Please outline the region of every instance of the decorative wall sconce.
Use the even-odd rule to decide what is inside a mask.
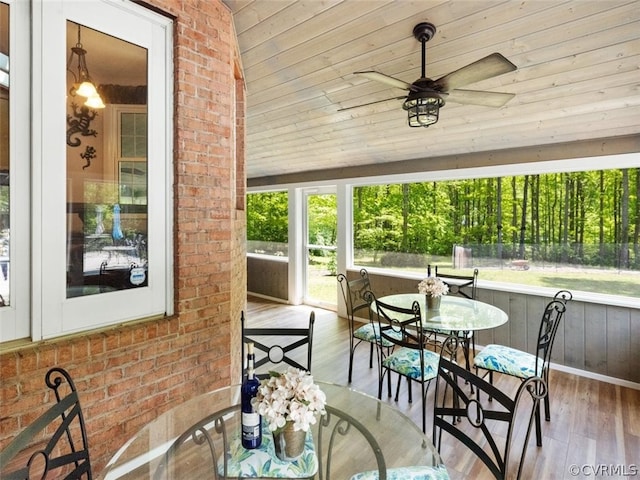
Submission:
[[[75,96],[76,94],[87,98],[84,104],[88,107],[95,109],[105,108],[105,105],[97,90],[95,85],[91,79],[86,62],[86,52],[81,42],[81,26],[78,24],[78,40],[75,46],[71,48],[71,52],[67,64],[67,70],[74,76],[74,84],[70,91],[71,94]],[[74,60],[74,56],[77,57],[77,75],[72,69],[72,65]]]

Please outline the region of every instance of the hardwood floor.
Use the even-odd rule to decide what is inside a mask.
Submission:
[[[640,476],[640,391],[552,370],[550,374],[551,410],[551,422],[542,421],[543,447],[536,447],[534,433],[528,443],[522,479],[608,479]],[[294,326],[306,325],[310,310],[315,310],[316,316],[313,347],[312,372],[316,379],[347,385],[349,343],[347,319],[339,318],[335,312],[304,306],[285,305],[250,296],[247,303],[247,326],[273,325]],[[492,475],[484,465],[460,443],[444,432],[441,455],[452,479],[493,479]],[[377,368],[369,369],[369,345],[360,345],[355,352],[352,388],[377,397]],[[394,405],[415,421],[417,425],[421,425],[421,404],[418,387],[414,386],[414,402],[408,403],[406,383],[402,385],[400,398],[397,403],[383,392],[383,401]],[[515,444],[510,455],[513,479],[516,473],[524,436],[524,428],[519,428],[515,436]],[[495,375],[495,383],[501,390],[514,394],[520,384],[519,380],[502,375]],[[431,437],[434,384],[427,395],[427,436]]]

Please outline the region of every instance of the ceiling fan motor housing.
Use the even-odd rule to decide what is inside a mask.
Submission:
[[[413,30],[413,34],[416,39],[421,42],[425,42],[430,40],[435,35],[436,31],[436,27],[431,23],[427,22],[423,22],[416,25]]]

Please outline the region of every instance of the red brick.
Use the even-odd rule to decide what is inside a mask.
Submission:
[[[87,426],[94,470],[101,471],[108,460],[127,439],[159,414],[179,402],[230,381],[229,360],[239,354],[239,342],[228,343],[239,335],[219,336],[219,328],[239,330],[239,322],[229,323],[229,318],[237,318],[246,300],[246,266],[244,248],[244,214],[238,215],[234,208],[243,199],[245,179],[230,177],[233,167],[242,178],[244,170],[244,145],[229,145],[230,125],[239,125],[238,136],[243,139],[244,119],[231,118],[231,90],[238,87],[234,76],[236,59],[231,57],[236,40],[232,35],[232,21],[228,9],[218,0],[204,2],[192,0],[149,0],[151,4],[175,17],[175,117],[174,122],[175,237],[174,262],[176,315],[168,318],[29,345],[17,351],[0,355],[2,410],[0,445],[5,443],[54,400],[44,384],[44,373],[53,364],[68,368],[78,386]],[[239,161],[233,156],[233,147],[239,155]]]

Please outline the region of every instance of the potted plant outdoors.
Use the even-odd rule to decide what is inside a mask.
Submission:
[[[441,297],[447,294],[449,290],[448,285],[439,278],[437,277],[428,277],[419,283],[418,288],[419,293],[422,293],[426,295],[426,306],[427,310],[433,310],[437,311],[440,307]]]
[[[310,426],[316,423],[318,416],[325,414],[326,395],[314,382],[310,373],[290,366],[284,373],[270,372],[270,377],[262,381],[254,400],[256,410],[266,420],[269,430],[273,433],[276,456],[280,459],[286,461],[292,461],[296,459],[303,453],[306,436]]]

